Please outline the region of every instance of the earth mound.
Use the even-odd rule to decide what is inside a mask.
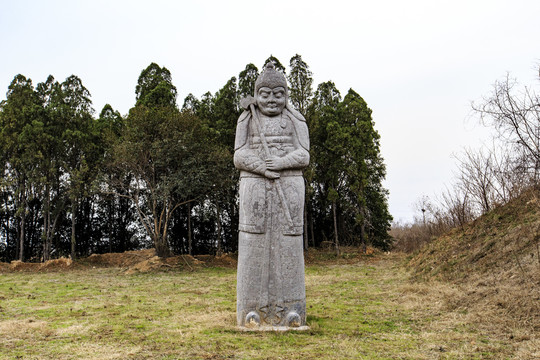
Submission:
[[[121,253],[91,254],[91,256],[73,261],[68,258],[62,258],[50,260],[42,263],[30,263],[18,261],[13,261],[10,263],[0,263],[0,272],[30,272],[63,271],[77,269],[100,268],[107,267],[114,268],[118,268],[128,274],[142,273],[156,271],[165,271],[173,269],[192,271],[198,268],[214,266],[230,268],[236,268],[236,258],[228,253],[220,256],[206,255],[191,256],[189,255],[179,255],[166,258],[161,258],[157,256],[155,249],[144,249],[146,250],[128,251]]]
[[[512,201],[482,216],[460,229],[456,229],[428,244],[409,260],[407,265],[412,271],[414,279],[437,279],[454,283],[460,290],[461,295],[447,306],[461,309],[465,312],[483,314],[485,323],[495,326],[510,323],[502,319],[528,326],[536,332],[540,332],[540,195],[539,189],[531,189]]]
[[[0,263],[0,272],[5,271],[44,271],[57,270],[68,269],[72,267],[73,261],[68,258],[62,257],[58,259],[49,260],[45,262],[41,263],[30,263],[22,262],[18,260],[13,261],[10,263]]]

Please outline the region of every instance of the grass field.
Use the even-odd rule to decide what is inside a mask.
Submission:
[[[91,268],[52,272],[0,273],[0,359],[510,359],[533,359],[537,354],[538,339],[533,336],[506,338],[482,329],[465,310],[448,305],[459,290],[448,284],[432,282],[412,282],[401,266],[402,257],[394,255],[380,255],[373,257],[359,257],[353,260],[311,264],[306,267],[306,278],[309,331],[280,333],[240,332],[235,327],[236,269],[215,267],[183,271],[172,270],[129,275],[117,268]]]

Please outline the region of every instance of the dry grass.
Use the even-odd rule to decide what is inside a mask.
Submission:
[[[393,251],[396,251],[406,253],[411,253],[420,249],[435,238],[438,234],[434,233],[430,227],[421,223],[416,222],[412,224],[393,224],[389,234],[394,240]]]
[[[540,333],[540,253],[538,249],[540,234],[540,210],[529,193],[498,209],[481,217],[461,230],[455,230],[424,247],[419,253],[412,257],[408,264],[417,279],[437,279],[452,283],[459,287],[459,293],[450,307],[461,308],[479,317],[471,321],[487,324],[485,331],[498,327],[498,332],[510,337],[514,335],[515,329],[528,329],[528,332]]]
[[[484,336],[506,346],[510,355],[517,359],[540,359],[540,275],[540,209],[537,190],[532,189],[505,205],[479,218],[462,229],[456,229],[425,246],[408,261],[408,266],[413,272],[413,276],[417,281],[414,288],[425,281],[427,290],[421,297],[428,298],[434,295],[434,300],[442,314],[460,314],[461,321],[465,324],[473,324],[476,331]],[[437,300],[437,294],[431,294],[434,287],[442,296]]]
[[[514,325],[511,337],[499,331],[500,325],[490,329],[482,318],[490,319],[490,309],[475,313],[461,306],[467,290],[457,285],[437,280],[414,282],[401,265],[403,256],[378,254],[364,257],[348,248],[343,257],[337,258],[329,253],[312,251],[306,273],[309,331],[286,333],[248,333],[237,331],[235,324],[235,269],[228,267],[198,267],[191,271],[173,268],[162,271],[128,275],[124,268],[78,268],[69,271],[45,272],[0,273],[0,359],[337,359],[532,359],[538,355],[538,339],[519,323]]]

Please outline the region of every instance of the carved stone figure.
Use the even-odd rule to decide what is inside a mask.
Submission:
[[[241,105],[246,109],[239,118],[236,131],[234,165],[240,170],[239,201],[239,248],[237,286],[237,324],[242,328],[271,329],[306,328],[306,314],[303,245],[302,241],[305,186],[302,171],[309,163],[309,133],[304,117],[288,104],[288,89],[286,80],[283,74],[275,70],[274,66],[270,61],[255,82],[255,98],[249,97],[241,101]]]

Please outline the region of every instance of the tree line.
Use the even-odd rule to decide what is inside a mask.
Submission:
[[[15,76],[0,107],[0,260],[46,261],[60,256],[83,257],[93,253],[118,252],[155,246],[158,255],[236,252],[237,246],[238,211],[237,192],[239,174],[232,162],[236,122],[241,112],[239,99],[252,94],[259,71],[255,64],[249,64],[215,93],[207,92],[199,98],[190,93],[180,107],[177,103],[177,90],[168,69],[152,63],[140,73],[135,90],[135,105],[123,116],[108,103],[96,117],[89,92],[75,74],[60,82],[52,76],[34,86],[32,80],[20,74]],[[333,82],[323,82],[313,89],[312,73],[299,54],[290,58],[289,73],[276,57],[270,56],[265,62],[271,61],[289,80],[289,101],[307,119],[312,144],[311,164],[306,170],[305,248],[330,242],[339,253],[339,245],[390,247],[391,239],[388,233],[392,219],[387,206],[388,191],[381,185],[387,171],[380,153],[380,136],[375,129],[371,111],[362,97],[351,88],[343,98]]]

